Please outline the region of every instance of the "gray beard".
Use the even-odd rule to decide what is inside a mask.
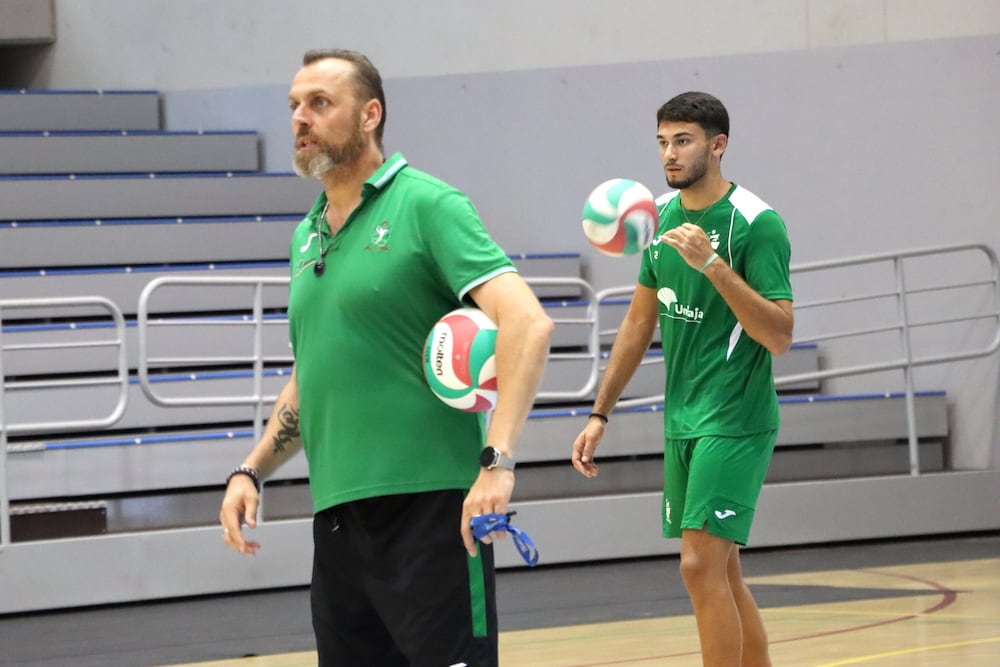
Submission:
[[[327,145],[321,146],[317,154],[307,161],[300,159],[297,154],[293,160],[293,167],[300,176],[310,176],[318,179],[333,169],[347,165],[355,161],[364,152],[365,144],[364,136],[359,132],[355,132],[344,145],[332,146]]]
[[[329,153],[324,150],[318,153],[308,160],[303,160],[296,156],[293,159],[293,166],[295,173],[301,177],[308,177],[319,178],[324,174],[333,169],[335,165],[333,160]]]

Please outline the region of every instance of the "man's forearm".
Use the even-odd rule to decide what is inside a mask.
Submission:
[[[262,437],[244,461],[245,464],[258,470],[262,478],[266,478],[299,450],[302,444],[299,422],[299,410],[297,390],[294,375],[278,397]]]
[[[487,444],[501,448],[508,456],[513,456],[518,438],[533,404],[544,370],[549,350],[552,327],[551,320],[541,312],[533,316],[529,315],[516,322],[506,322],[507,326],[498,333],[496,354],[498,387],[498,403],[490,421]]]
[[[734,314],[747,335],[769,350],[773,355],[779,355],[787,351],[792,342],[793,320],[790,301],[771,301],[759,294],[730,267],[722,261],[715,261],[706,269],[705,274],[716,288]]]

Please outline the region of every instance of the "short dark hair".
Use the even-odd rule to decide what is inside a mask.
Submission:
[[[375,136],[378,146],[382,147],[382,138],[387,115],[385,98],[382,81],[379,71],[365,55],[355,51],[344,49],[317,49],[307,51],[303,57],[303,66],[309,65],[317,61],[327,59],[339,59],[352,63],[355,71],[354,77],[356,86],[355,93],[358,100],[365,101],[376,98],[382,106],[382,116],[380,122],[375,131]]]
[[[720,100],[710,94],[702,92],[686,92],[672,98],[657,110],[657,125],[666,122],[688,122],[698,124],[709,137],[721,134],[729,136],[730,126],[728,112]]]

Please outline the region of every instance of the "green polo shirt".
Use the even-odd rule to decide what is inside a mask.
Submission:
[[[683,211],[676,191],[659,198],[660,222],[657,240],[644,251],[638,282],[657,291],[659,319],[666,371],[664,423],[666,439],[694,438],[705,435],[742,436],[778,428],[780,420],[769,351],[747,335],[730,308],[706,276],[689,266],[676,250],[658,240],[666,231],[691,220],[703,228],[719,256],[756,291],[769,300],[792,300],[789,272],[790,246],[784,222],[770,206],[746,189],[734,184],[724,198],[704,211]]]
[[[331,235],[323,214],[327,197],[322,193],[293,234],[290,251],[291,282],[288,313],[300,403],[300,427],[308,465],[315,512],[356,499],[402,493],[469,488],[479,471],[478,455],[484,440],[483,415],[459,411],[444,404],[430,391],[422,372],[422,349],[426,336],[440,316],[468,303],[468,291],[502,273],[515,270],[510,260],[488,235],[470,199],[453,187],[410,166],[398,152],[387,160],[363,185],[362,201],[335,235]],[[314,270],[322,252],[324,269],[320,276]]]

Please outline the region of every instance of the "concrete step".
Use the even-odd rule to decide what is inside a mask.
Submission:
[[[315,180],[302,178],[290,173],[208,173],[131,175],[0,176],[0,201],[4,202],[3,218],[10,221],[75,219],[150,218],[205,216],[306,214],[322,187]]]
[[[0,132],[0,174],[14,175],[46,174],[147,173],[237,171],[257,171],[260,165],[257,133],[252,131],[201,132],[166,132],[132,131],[125,130],[116,132]]]
[[[21,90],[0,90],[0,131],[115,130],[160,130],[159,92],[149,90],[117,91],[87,90]]]

